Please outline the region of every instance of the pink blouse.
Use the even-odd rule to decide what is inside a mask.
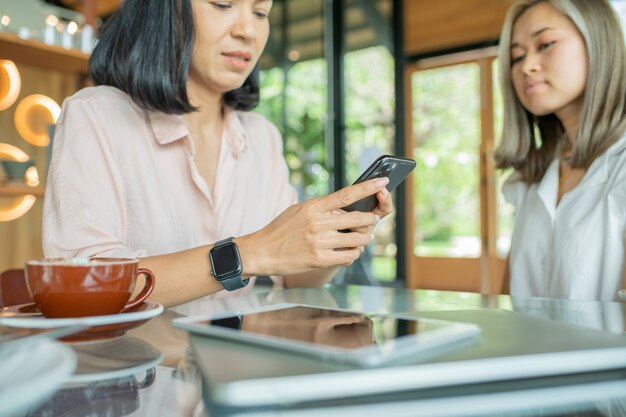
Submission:
[[[284,159],[281,136],[273,124],[259,114],[227,109],[213,194],[199,173],[194,162],[194,146],[183,117],[147,111],[137,106],[128,95],[112,86],[87,87],[65,100],[56,128],[44,202],[43,235],[43,249],[46,257],[142,257],[171,253],[215,242],[226,237],[246,235],[262,228],[289,206],[297,202],[297,194],[289,182],[288,168]],[[253,278],[248,289],[255,283]]]

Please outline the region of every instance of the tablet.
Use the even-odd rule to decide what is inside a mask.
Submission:
[[[173,325],[193,333],[274,349],[278,349],[317,357],[326,361],[364,366],[376,366],[403,360],[414,362],[427,359],[436,354],[446,352],[451,348],[462,346],[476,337],[480,332],[480,328],[473,324],[388,314],[369,314],[361,312],[293,304],[281,304],[243,311],[219,313],[212,315],[180,318],[173,320]]]

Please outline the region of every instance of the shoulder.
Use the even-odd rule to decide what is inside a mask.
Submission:
[[[279,135],[278,130],[275,125],[271,122],[263,115],[252,111],[235,111],[238,118],[246,130],[254,132],[259,129],[266,133],[275,133]]]
[[[598,160],[596,171],[602,175],[608,175],[609,181],[614,182],[616,181],[620,184],[624,184],[623,180],[626,178],[626,135],[625,135],[608,148],[605,152],[594,161],[594,165]]]
[[[282,153],[282,137],[277,127],[264,116],[258,113],[250,111],[236,111],[236,114],[248,137],[253,143],[264,144],[269,144],[280,147]]]
[[[502,192],[505,199],[508,203],[513,204],[517,209],[521,206],[524,199],[526,195],[529,185],[522,179],[522,175],[517,171],[514,171],[505,181],[502,187]]]
[[[607,166],[610,188],[610,195],[617,200],[620,205],[626,205],[626,136],[624,136],[607,150],[608,156]]]
[[[98,109],[99,111],[112,112],[120,111],[125,112],[131,111],[141,113],[143,113],[143,109],[136,105],[128,94],[112,86],[95,86],[84,88],[64,100],[63,107],[89,107]]]
[[[101,144],[105,143],[109,146],[118,146],[122,148],[126,146],[130,137],[134,138],[138,136],[147,136],[148,123],[147,112],[136,105],[128,95],[116,88],[107,86],[86,87],[63,101],[63,107],[55,128],[55,135],[54,140],[57,145],[75,143],[93,144],[97,142]]]
[[[626,135],[624,135],[606,151],[614,157],[617,158],[618,163],[622,168],[626,163]]]

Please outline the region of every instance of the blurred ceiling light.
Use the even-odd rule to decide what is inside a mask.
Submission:
[[[299,60],[301,57],[301,55],[299,51],[295,50],[292,50],[288,52],[288,56],[287,54],[289,60],[294,62]]]
[[[48,15],[45,20],[46,24],[50,26],[56,26],[59,22],[58,18],[56,16],[52,15]]]
[[[21,87],[21,80],[19,72],[14,62],[7,60],[0,60],[0,111],[6,110],[8,108],[15,102],[19,95]]]
[[[14,220],[20,217],[30,210],[37,198],[33,195],[29,194],[11,200],[10,203],[4,205],[0,205],[0,222],[6,222]],[[25,162],[29,160],[29,158],[27,154],[18,148],[12,145],[4,143],[0,143],[0,157],[15,160],[21,162]],[[26,172],[25,176],[26,184],[30,186],[37,186],[39,183],[38,173],[36,167],[32,166]]]
[[[21,137],[29,143],[36,146],[47,146],[50,140],[49,135],[49,126],[57,122],[60,112],[60,108],[58,104],[49,97],[39,94],[33,94],[21,100],[16,109],[14,119],[16,128]]]
[[[0,23],[4,26],[8,26],[10,24],[11,20],[9,16],[7,15],[3,15],[1,19],[0,18]]]
[[[20,149],[12,145],[4,143],[0,143],[0,157],[13,160],[20,162],[25,162],[30,159],[28,155]]]
[[[67,29],[68,33],[73,34],[74,34],[77,32],[78,28],[78,26],[76,22],[72,21],[70,21],[67,27]]]
[[[25,179],[26,185],[31,186],[29,187],[34,187],[38,186],[40,182],[39,179],[37,168],[34,166],[30,166],[26,171],[25,175]]]
[[[34,204],[36,200],[35,196],[29,194],[19,198],[15,200],[11,203],[7,205],[0,205],[0,222],[6,222],[14,220],[20,217],[30,210],[30,209]]]
[[[13,160],[19,162],[26,162],[30,159],[28,155],[20,149],[12,145],[5,143],[0,143],[0,159],[6,159]],[[39,185],[39,178],[37,169],[35,166],[31,166],[25,171],[24,178],[26,185],[34,187]]]

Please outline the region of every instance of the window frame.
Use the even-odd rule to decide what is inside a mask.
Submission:
[[[412,88],[412,75],[420,71],[468,63],[478,63],[480,70],[480,101],[481,105],[480,124],[479,168],[480,239],[481,243],[481,253],[479,258],[426,257],[414,255],[413,233],[407,234],[406,254],[408,275],[407,286],[411,288],[419,288],[479,292],[485,294],[500,294],[507,259],[498,256],[496,247],[497,239],[497,191],[495,160],[494,93],[493,85],[494,81],[493,63],[497,54],[497,47],[493,47],[464,51],[419,59],[405,66],[404,80],[406,100],[405,113],[405,154],[412,155],[414,143],[412,120],[413,105]],[[414,230],[416,226],[413,215],[414,209],[413,199],[407,199],[405,207],[407,230]],[[414,184],[413,175],[408,179],[407,188],[413,190]]]

